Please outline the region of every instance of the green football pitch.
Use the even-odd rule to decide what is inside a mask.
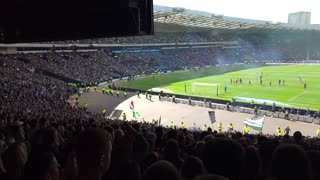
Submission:
[[[226,66],[206,68],[195,71],[181,71],[169,73],[162,76],[160,75],[148,76],[144,78],[140,78],[134,81],[121,83],[121,87],[145,90],[151,90],[155,91],[162,90],[176,94],[191,96],[229,100],[234,97],[239,101],[250,102],[252,98],[257,103],[267,102],[270,105],[275,101],[277,105],[283,104],[284,106],[316,110],[320,110],[320,65],[290,65],[268,66],[262,66],[258,67],[254,65],[239,65],[235,66]],[[262,84],[260,84],[260,75],[262,79]],[[238,84],[233,83],[238,79]],[[303,89],[306,82],[307,88]],[[242,80],[242,86],[240,83],[240,77]],[[281,84],[279,86],[279,80],[281,80]],[[225,85],[227,89],[225,93]],[[251,80],[251,85],[248,84]],[[231,85],[231,78],[233,82]],[[283,79],[285,83],[283,86]]]

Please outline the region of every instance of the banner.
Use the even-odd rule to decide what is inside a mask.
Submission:
[[[210,120],[212,124],[216,122],[215,113],[215,111],[208,111],[210,119]]]
[[[264,122],[265,116],[254,116],[256,117],[249,118],[244,121],[244,125],[245,124],[249,127],[253,129],[261,132],[262,131]]]

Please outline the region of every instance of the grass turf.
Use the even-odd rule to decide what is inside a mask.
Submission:
[[[156,74],[154,79],[150,76],[130,82],[121,82],[122,87],[146,90],[153,88],[157,88],[170,89],[176,94],[229,100],[235,96],[250,98],[264,99],[269,100],[276,101],[288,104],[298,108],[298,107],[306,109],[319,110],[320,108],[320,102],[318,98],[320,97],[320,76],[319,65],[293,65],[267,66],[257,67],[257,65],[239,65],[235,66],[230,66],[207,68],[196,71],[180,71],[166,74],[162,77]],[[219,84],[219,96],[216,95],[216,87],[196,86],[196,92],[192,92],[192,82],[202,83],[214,83]],[[242,78],[243,85],[239,85],[230,84],[230,79],[234,80]],[[259,80],[262,71],[263,75],[263,83],[261,86]],[[300,82],[296,79],[301,76],[302,82]],[[304,83],[307,83],[307,88],[304,90]],[[224,86],[227,86],[227,91],[224,93]],[[285,80],[285,86],[282,85],[282,80]],[[279,80],[281,80],[281,85],[277,85]],[[249,80],[251,80],[251,85],[248,84]],[[270,80],[272,83],[271,87],[269,84]],[[186,93],[185,90],[185,83],[186,85]]]

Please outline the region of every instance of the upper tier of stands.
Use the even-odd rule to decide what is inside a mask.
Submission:
[[[156,32],[154,35],[146,36],[121,37],[107,38],[91,39],[77,40],[61,41],[49,42],[47,43],[62,44],[130,44],[153,43],[180,43],[203,42],[224,41],[229,40],[240,40],[235,36],[230,36],[232,37],[226,36],[224,37],[216,35],[211,35],[210,33],[204,32],[172,32],[168,33],[162,32]]]
[[[109,50],[97,50],[86,52],[79,52],[75,51],[67,52],[26,53],[7,55],[0,55],[0,60],[1,64],[6,64],[16,66],[22,69],[28,69],[32,68],[47,71],[54,74],[78,81],[87,82],[101,82],[113,78],[117,78],[141,74],[148,74],[161,71],[167,71],[182,70],[186,68],[196,67],[213,66],[217,64],[230,64],[247,62],[251,62],[280,61],[289,61],[291,62],[305,60],[307,57],[307,49],[303,47],[289,46],[244,46],[241,48],[223,48],[219,47],[203,48],[184,48],[158,49],[157,51],[131,52],[113,53]],[[320,50],[315,47],[309,49],[309,59],[320,60]]]

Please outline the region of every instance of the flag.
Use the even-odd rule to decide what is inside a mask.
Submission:
[[[129,104],[130,109],[134,110],[134,102],[132,100]]]
[[[132,111],[133,115],[132,116],[133,118],[137,118],[141,116],[138,112],[134,110],[135,106],[134,108],[134,103],[132,100],[129,104],[129,106]]]
[[[263,117],[255,117],[249,118],[244,121],[244,125],[245,124],[249,127],[253,129],[258,131],[262,131],[264,122],[265,116],[261,116]]]
[[[132,111],[133,113],[133,118],[137,118],[141,116],[138,112],[134,111]]]
[[[161,115],[158,121],[158,126],[162,125],[161,124]]]

